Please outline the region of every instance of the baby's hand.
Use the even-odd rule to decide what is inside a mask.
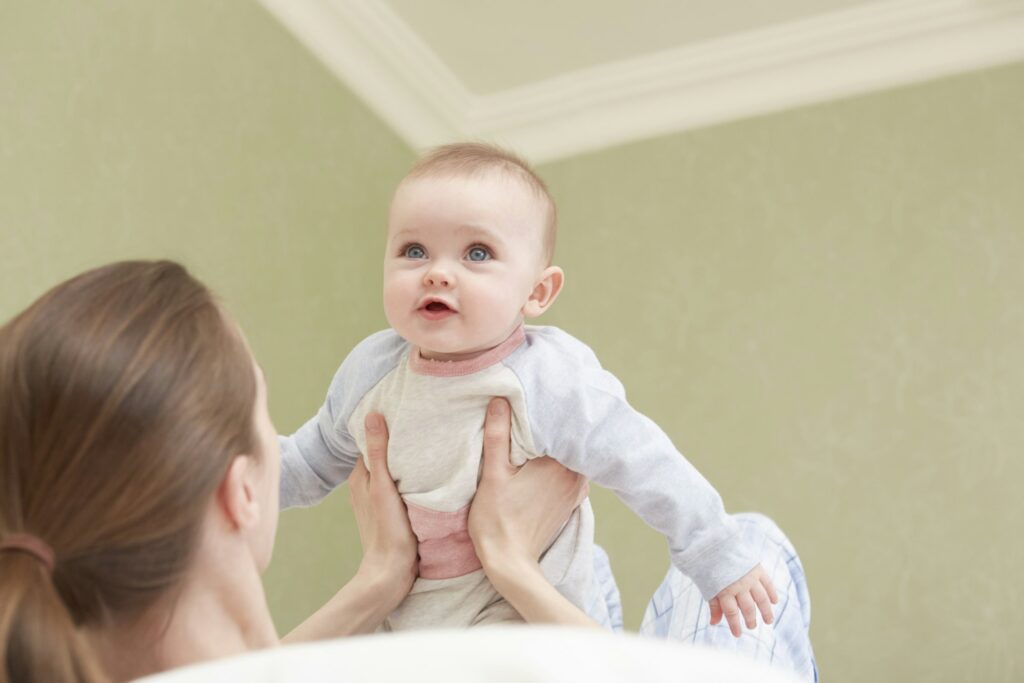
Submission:
[[[710,623],[714,625],[719,623],[724,615],[729,625],[731,633],[737,638],[741,635],[740,614],[744,618],[747,628],[752,630],[757,627],[757,613],[759,609],[766,624],[771,624],[773,620],[772,604],[777,604],[778,598],[772,581],[761,565],[759,564],[740,579],[721,590],[709,603],[711,615]]]

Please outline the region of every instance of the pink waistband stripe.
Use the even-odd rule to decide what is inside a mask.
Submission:
[[[483,567],[476,554],[468,533],[468,523],[469,505],[455,512],[441,512],[417,506],[407,502],[408,515],[412,529],[419,542],[419,576],[428,579],[440,579],[453,578],[467,574]]]

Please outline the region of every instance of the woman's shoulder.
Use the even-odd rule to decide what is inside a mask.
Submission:
[[[309,683],[333,683],[339,680],[359,680],[367,683],[416,680],[422,683],[467,683],[491,680],[519,680],[537,683],[561,683],[569,679],[597,683],[648,681],[653,683],[686,680],[714,683],[739,680],[764,683],[791,683],[795,680],[778,671],[726,651],[697,648],[628,634],[614,634],[602,630],[517,625],[455,631],[441,630],[385,634],[282,647],[181,669],[141,679],[139,683],[219,683],[226,680],[243,680],[253,683],[280,683],[288,680]]]

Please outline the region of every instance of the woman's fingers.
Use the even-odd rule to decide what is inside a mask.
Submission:
[[[349,488],[352,489],[365,485],[369,478],[369,473],[362,458],[359,458],[349,477],[348,482]]]
[[[514,475],[517,469],[510,463],[510,447],[511,413],[508,402],[503,398],[495,398],[490,401],[485,419],[484,430],[483,466],[482,477],[497,481],[506,481]]]
[[[387,456],[388,434],[386,424],[383,416],[377,413],[368,413],[364,420],[365,435],[370,478],[371,483],[375,480],[382,482],[391,482],[387,467]],[[374,476],[379,474],[384,476]]]
[[[365,457],[359,456],[349,477],[350,499],[364,553],[358,571],[359,575],[373,577],[380,592],[374,597],[383,603],[396,606],[408,592],[418,572],[417,541],[411,529],[406,508],[388,471],[387,461],[388,432],[383,416],[372,412],[364,420],[366,447]]]
[[[484,449],[481,479],[470,510],[469,533],[479,556],[487,568],[524,558],[533,563],[541,555],[585,496],[587,485],[582,475],[576,474],[549,457],[541,457],[530,460],[521,467],[514,467],[510,461],[511,408],[505,399],[497,398],[489,403],[484,425]]]

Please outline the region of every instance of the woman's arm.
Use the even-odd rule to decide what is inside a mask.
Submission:
[[[538,560],[573,511],[587,495],[587,480],[548,457],[538,458],[517,469],[510,462],[510,409],[505,399],[493,399],[486,417],[482,476],[469,513],[469,533],[486,574],[498,591],[528,622],[597,627],[596,623],[558,592],[543,575]]]
[[[387,429],[382,415],[370,413],[365,422],[369,471],[360,458],[349,479],[350,495],[363,550],[363,557],[355,576],[324,606],[283,638],[283,642],[298,642],[373,632],[407,595],[418,573],[416,540],[409,524],[407,512],[387,468]]]

